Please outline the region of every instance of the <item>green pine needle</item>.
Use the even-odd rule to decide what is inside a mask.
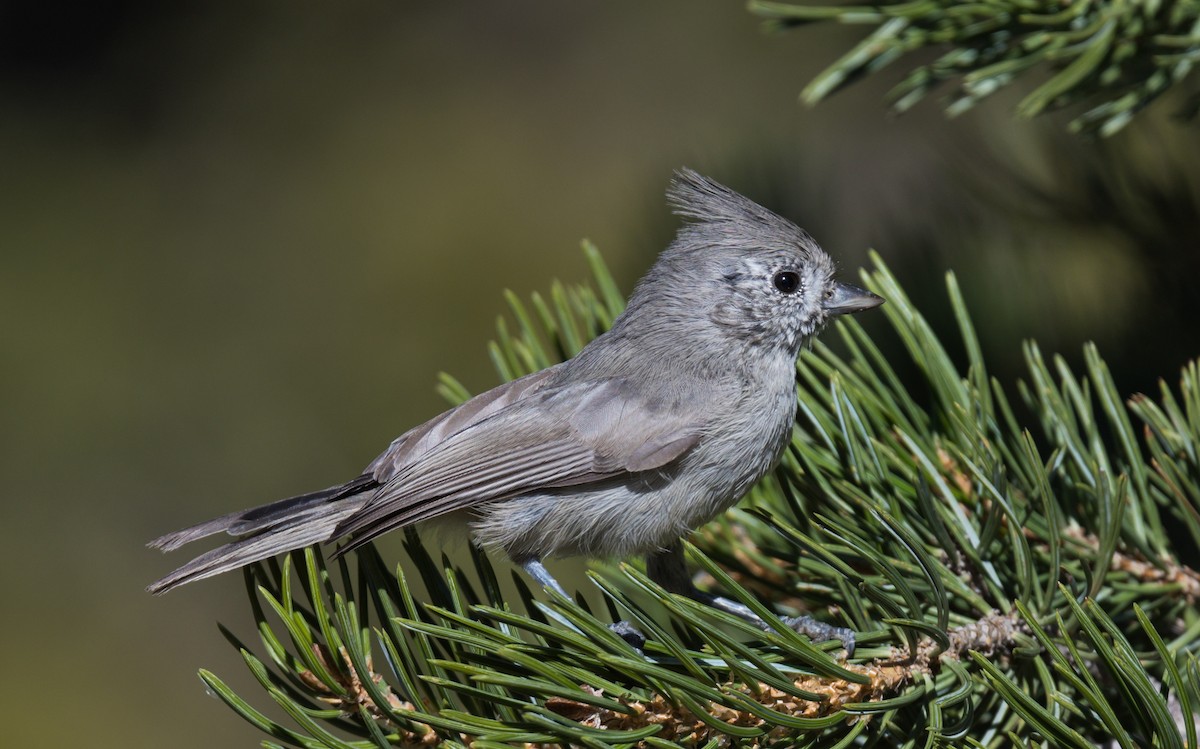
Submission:
[[[1051,76],[1026,95],[1017,106],[1017,114],[1026,118],[1066,106],[1085,110],[1068,125],[1072,131],[1111,135],[1126,126],[1136,113],[1188,76],[1200,56],[1200,4],[1193,0],[1159,0],[1137,3],[1109,0],[901,0],[870,6],[837,5],[825,6],[767,0],[750,0],[749,8],[773,29],[830,21],[874,27],[867,37],[818,75],[802,90],[801,100],[813,105],[854,81],[912,53],[926,50],[937,53],[930,61],[915,65],[888,96],[892,109],[900,113],[916,105],[942,83],[953,83],[945,107],[948,115],[958,115],[1035,70]]]

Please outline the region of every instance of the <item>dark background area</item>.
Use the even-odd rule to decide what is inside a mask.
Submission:
[[[7,3],[0,6],[0,375],[4,424],[0,458],[7,489],[0,511],[3,608],[5,745],[17,746],[252,746],[256,733],[205,693],[194,671],[206,666],[241,688],[251,680],[214,625],[219,620],[254,638],[240,577],[227,575],[154,600],[141,588],[179,562],[143,548],[149,538],[211,515],[338,482],[354,475],[398,433],[443,409],[432,388],[438,370],[451,371],[476,392],[496,382],[484,349],[507,287],[521,294],[587,278],[579,240],[595,240],[627,292],[676,227],[661,197],[672,169],[689,164],[806,226],[852,277],[874,247],[948,336],[943,275],[957,271],[995,373],[1010,385],[1021,374],[1020,343],[1029,337],[1077,362],[1083,341],[1097,340],[1124,393],[1152,390],[1200,352],[1194,285],[1200,271],[1200,167],[1195,127],[1171,121],[1171,102],[1162,102],[1109,142],[1083,142],[1064,133],[1064,119],[1014,120],[1015,91],[953,121],[930,104],[898,120],[886,116],[880,97],[894,77],[860,83],[813,111],[796,103],[803,82],[842,53],[857,32],[831,26],[766,37],[739,2],[525,2],[498,4],[375,2],[302,7],[283,3]],[[864,321],[889,346],[881,315]],[[264,710],[268,699],[251,687],[246,693]]]

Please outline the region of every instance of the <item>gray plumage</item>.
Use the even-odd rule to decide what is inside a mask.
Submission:
[[[538,559],[574,555],[623,558],[638,554],[675,556],[679,539],[740,499],[777,461],[789,438],[796,409],[794,365],[801,349],[833,315],[873,307],[883,300],[851,285],[835,282],[833,262],[804,230],[718,183],[685,169],[678,172],[667,194],[677,214],[689,220],[635,289],[626,309],[609,330],[568,361],[495,388],[402,435],[357,478],[346,484],[221,517],[158,539],[150,544],[165,551],[218,532],[240,537],[193,560],[148,588],[157,593],[300,547],[349,537],[343,552],[398,527],[450,515],[463,518],[476,542],[540,570]]]

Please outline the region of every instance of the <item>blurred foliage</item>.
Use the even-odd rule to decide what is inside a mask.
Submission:
[[[916,64],[887,97],[896,112],[908,110],[947,80],[959,82],[945,105],[948,115],[959,115],[1018,79],[1028,80],[1035,69],[1051,73],[1020,101],[1016,113],[1027,118],[1051,110],[1080,105],[1087,109],[1070,122],[1070,130],[1112,135],[1127,125],[1135,114],[1185,78],[1200,59],[1200,3],[1195,0],[1155,0],[1146,3],[1121,0],[998,0],[983,3],[958,0],[895,0],[875,5],[816,5],[768,0],[751,0],[749,7],[779,29],[828,20],[875,27],[867,37],[811,81],[800,96],[812,105],[863,75],[872,74],[904,56],[924,50],[938,50],[934,61]],[[1194,116],[1200,107],[1200,93],[1188,105],[1187,116]]]
[[[635,567],[605,568],[591,575],[607,604],[601,613],[566,598],[537,601],[516,571],[510,593],[485,555],[473,550],[469,569],[436,559],[411,528],[404,542],[416,579],[367,546],[354,571],[343,557],[332,571],[314,548],[245,572],[263,656],[225,630],[255,677],[289,721],[272,719],[207,670],[200,675],[216,696],[278,744],[337,749],[403,746],[765,747],[970,745],[975,746],[1195,746],[1199,691],[1200,573],[1181,564],[1165,526],[1180,525],[1193,548],[1200,539],[1200,366],[1190,364],[1178,389],[1164,385],[1159,399],[1121,400],[1098,352],[1089,347],[1084,375],[1026,345],[1029,379],[1017,389],[1040,423],[1039,436],[1017,423],[1005,389],[989,375],[954,275],[945,280],[968,366],[957,367],[932,329],[878,257],[863,281],[884,297],[890,328],[921,369],[931,400],[918,402],[855,319],[835,325],[849,352],[844,358],[820,343],[798,363],[799,412],[794,440],[774,476],[760,483],[745,504],[702,529],[689,552],[712,584],[776,626],[770,631],[661,589]],[[503,321],[492,352],[500,373],[512,378],[572,355],[620,312],[622,301],[593,248],[586,247],[597,286],[554,287],[549,299],[508,297],[515,326]],[[810,607],[861,632],[859,649],[849,662],[833,660],[837,643],[814,646],[782,625],[765,600],[792,613]],[[620,614],[650,637],[642,654],[605,627]],[[469,394],[450,377],[442,390],[456,402]]]
[[[938,289],[944,268],[954,267],[967,296],[977,301],[976,319],[981,345],[995,373],[1010,382],[1026,369],[1016,342],[1035,337],[1046,347],[1061,352],[1073,366],[1082,366],[1082,342],[1092,340],[1107,353],[1115,378],[1124,392],[1154,391],[1158,378],[1199,355],[1194,280],[1200,276],[1200,171],[1193,167],[1187,152],[1195,137],[1181,129],[1132,129],[1120,138],[1088,143],[1062,134],[1018,158],[1005,145],[982,146],[970,153],[949,153],[951,185],[933,195],[924,210],[886,222],[872,242],[887,245],[889,258],[927,314],[939,318],[951,313]]]

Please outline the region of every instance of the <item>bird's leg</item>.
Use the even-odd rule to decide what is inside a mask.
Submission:
[[[534,558],[522,563],[523,568],[532,578],[542,586],[555,592],[567,599],[571,600],[570,596],[555,578],[552,576],[539,559]]]
[[[567,600],[572,600],[560,583],[554,578],[537,558],[524,561],[521,565],[532,578],[545,588],[557,593]],[[646,637],[630,623],[625,620],[608,625],[608,629],[615,633],[640,653],[646,641]]]
[[[668,591],[683,595],[739,617],[765,630],[770,629],[769,625],[743,604],[724,597],[702,592],[695,587],[686,566],[682,544],[676,543],[668,549],[646,556],[647,576]],[[820,622],[808,616],[794,617],[779,617],[787,626],[796,632],[807,635],[814,643],[834,639],[840,640],[848,657],[852,657],[855,647],[855,635],[853,630]]]

